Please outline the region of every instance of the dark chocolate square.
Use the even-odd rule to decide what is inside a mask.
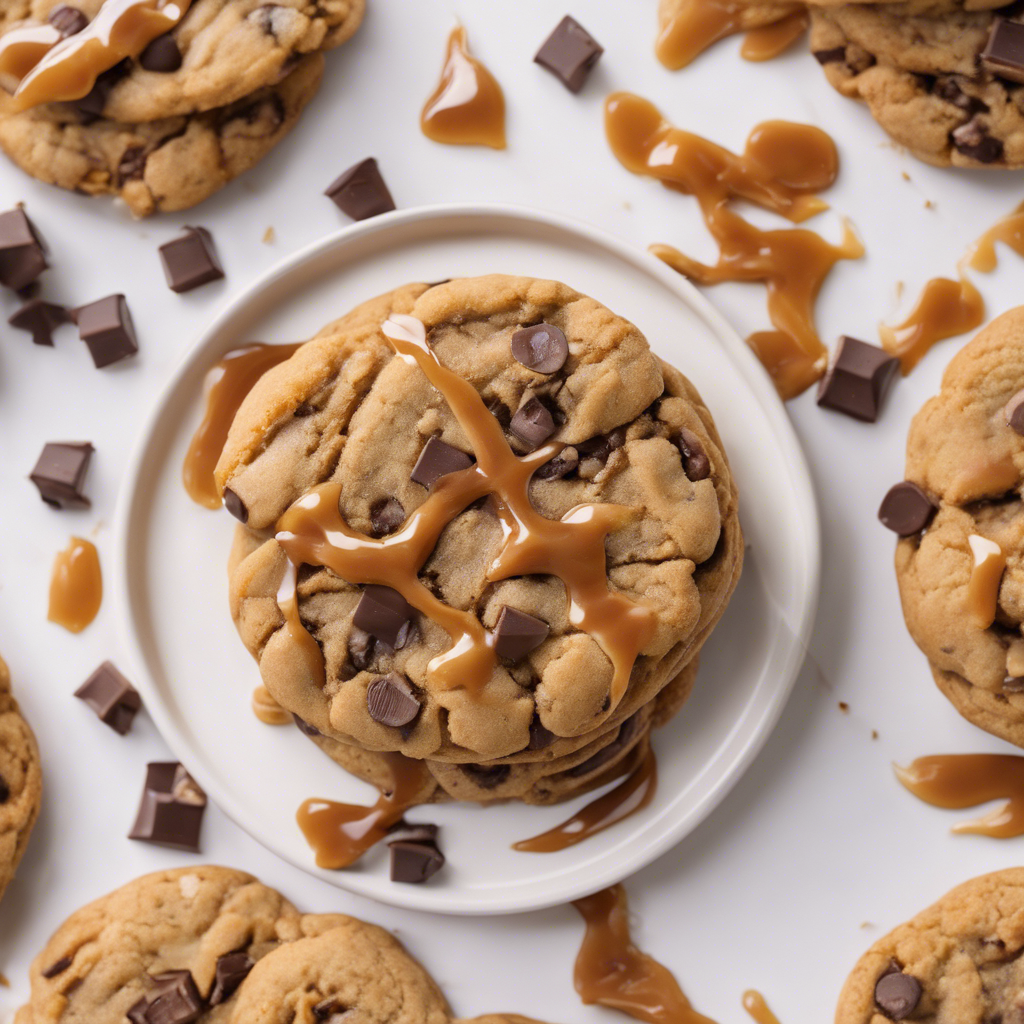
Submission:
[[[81,339],[88,345],[96,368],[103,368],[137,353],[138,345],[132,320],[123,294],[114,294],[78,308],[74,314]]]
[[[589,33],[570,16],[566,15],[540,48],[534,58],[534,62],[549,70],[574,94],[580,91],[594,66],[603,53],[603,49]]]
[[[396,208],[390,192],[380,172],[376,159],[370,157],[345,170],[324,192],[345,214],[358,221],[391,211]]]
[[[875,422],[883,399],[899,368],[899,360],[879,347],[844,335],[840,340],[832,363],[819,385],[817,400],[819,405],[845,414],[865,422]]]
[[[207,800],[205,794],[179,762],[157,762],[147,765],[147,777],[136,821],[128,838],[199,853],[199,835]]]
[[[159,251],[168,286],[177,293],[183,293],[225,276],[209,232],[203,227],[186,227],[184,235],[160,246]]]
[[[1002,18],[996,18],[991,27],[989,36],[980,58],[982,65],[993,74],[1001,78],[1017,83],[1024,83],[1024,24]]]
[[[46,443],[30,477],[46,503],[57,508],[90,508],[90,500],[82,493],[94,448],[90,442]]]
[[[121,735],[128,732],[141,705],[141,697],[131,684],[110,661],[105,661],[74,694],[91,708],[101,720]]]
[[[18,206],[13,209],[0,213],[0,283],[14,290],[20,290],[33,283],[48,266],[46,257],[47,251],[44,241],[22,208]]]
[[[52,333],[58,325],[72,321],[69,312],[64,306],[44,301],[39,298],[31,298],[8,318],[8,322],[11,326],[31,333],[35,344],[53,347]]]

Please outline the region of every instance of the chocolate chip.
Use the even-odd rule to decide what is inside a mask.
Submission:
[[[972,116],[977,113],[986,112],[989,108],[983,101],[969,95],[962,90],[955,80],[949,77],[938,79],[932,89],[933,94]]]
[[[536,750],[545,749],[553,743],[556,738],[555,734],[548,730],[541,722],[539,716],[535,714],[530,726],[529,735],[529,741],[527,749],[532,750]]]
[[[216,963],[214,986],[209,999],[209,1006],[216,1006],[224,1002],[233,994],[255,965],[255,961],[245,952],[233,952],[219,957]]]
[[[513,434],[531,450],[538,448],[555,432],[556,428],[551,412],[535,395],[529,399],[515,414],[510,421],[509,428]]]
[[[69,311],[63,306],[45,301],[39,298],[32,298],[23,305],[9,317],[8,322],[11,326],[31,333],[35,344],[53,347],[52,333],[57,326],[71,321]]]
[[[575,471],[579,464],[579,457],[576,447],[566,447],[553,459],[539,468],[533,476],[538,479],[551,480],[561,479]]]
[[[437,436],[432,436],[426,442],[410,475],[412,481],[429,488],[442,476],[465,469],[473,464],[472,458],[460,450],[442,441]]]
[[[78,33],[88,26],[90,20],[80,9],[64,4],[60,4],[53,8],[48,16],[47,21],[60,32],[61,36],[65,38]]]
[[[248,509],[245,504],[235,491],[228,487],[225,487],[222,498],[225,509],[243,524],[247,523],[249,515]]]
[[[57,976],[67,969],[72,963],[74,959],[70,956],[65,956],[54,963],[42,972],[42,976],[47,979],[51,979]]]
[[[551,629],[548,623],[534,616],[504,604],[497,620],[494,632],[495,651],[498,656],[515,662],[521,661],[525,656],[537,648],[547,637]]]
[[[292,717],[296,725],[303,734],[312,738],[324,735],[314,726],[313,726],[297,715],[293,713]]]
[[[123,153],[117,167],[116,178],[119,186],[123,186],[126,181],[139,180],[143,178],[148,155],[143,146],[128,147]]]
[[[394,649],[398,645],[403,627],[411,621],[413,609],[399,592],[389,587],[378,585],[368,585],[363,588],[363,593],[353,615],[353,624]]]
[[[971,120],[952,131],[951,136],[953,144],[960,153],[983,164],[994,163],[1002,157],[1004,148],[1002,142],[988,134],[980,117],[976,115]]]
[[[130,729],[135,717],[141,706],[141,697],[131,684],[110,661],[105,661],[75,692],[75,696],[87,704],[105,724],[121,735],[125,735]]]
[[[845,61],[846,54],[846,50],[844,46],[841,46],[832,48],[814,51],[813,55],[820,65],[826,65],[830,63],[840,63]]]
[[[420,702],[413,692],[406,677],[396,671],[373,680],[367,690],[367,707],[370,717],[378,723],[392,727],[406,726],[415,719],[421,710]]]
[[[139,58],[139,63],[145,70],[160,73],[168,73],[178,70],[182,64],[182,55],[176,40],[169,32],[153,39],[143,50]]]
[[[346,1011],[346,1007],[334,997],[330,997],[325,999],[313,1006],[312,1011],[317,1021],[326,1021],[336,1014],[342,1016]]]
[[[493,397],[487,404],[487,409],[498,421],[501,425],[503,429],[507,429],[511,420],[511,413],[507,406],[497,397]]]
[[[878,979],[874,992],[875,1004],[892,1021],[901,1021],[910,1015],[919,1004],[922,993],[922,987],[919,981],[912,976],[902,973],[896,965],[892,964],[889,970]]]
[[[558,327],[545,323],[519,329],[512,335],[510,346],[513,357],[521,364],[529,369],[542,374],[551,374],[561,369],[568,357],[568,344],[564,334]]]
[[[391,211],[396,208],[390,192],[380,172],[376,159],[370,157],[348,168],[325,190],[325,194],[337,205],[339,209],[353,219],[358,221]]]
[[[148,764],[146,780],[137,818],[128,838],[172,847],[192,852],[199,852],[198,840],[207,800],[205,794],[179,762],[157,762]]]
[[[6,804],[10,797],[10,788],[1,775],[0,777],[0,805]]]
[[[73,105],[84,117],[88,123],[102,116],[110,93],[115,85],[128,74],[132,63],[130,59],[126,58],[97,77],[94,86],[86,96],[74,101]]]
[[[864,422],[875,422],[884,396],[892,382],[899,367],[899,361],[879,347],[844,335],[839,340],[832,364],[819,384],[817,402],[819,406],[838,411]]]
[[[159,247],[159,252],[168,286],[176,293],[183,293],[225,276],[214,246],[212,236],[205,228],[186,226],[184,235]]]
[[[389,843],[390,857],[390,877],[392,881],[411,884],[421,884],[436,874],[445,865],[445,858],[433,841],[420,841],[398,840]]]
[[[903,537],[911,536],[920,532],[928,526],[938,509],[937,504],[919,487],[908,480],[892,486],[884,498],[878,512],[878,517],[884,526]]]
[[[594,437],[580,443],[576,446],[581,458],[591,459],[591,458],[606,462],[612,452],[623,446],[626,440],[626,431],[624,427],[618,427],[606,434]]]
[[[1002,688],[1005,692],[1014,693],[1024,692],[1024,677],[1015,677],[1010,675],[1006,675],[1003,681]]]
[[[15,290],[26,288],[48,267],[46,244],[21,206],[0,213],[0,284]]]
[[[46,443],[30,475],[30,479],[38,489],[43,501],[55,508],[66,509],[90,508],[90,501],[83,490],[94,448],[90,442],[73,443]]]
[[[183,970],[165,972],[151,977],[156,987],[147,997],[143,1020],[148,1024],[192,1024],[204,1013],[206,1006],[189,971]],[[133,1011],[140,1004],[135,1004]]]
[[[373,536],[378,538],[392,534],[404,524],[406,517],[404,507],[396,497],[380,498],[371,504],[369,512]]]
[[[710,461],[704,450],[702,443],[696,434],[686,428],[682,428],[672,440],[681,453],[684,472],[691,481],[695,482],[705,479],[710,475],[711,469]]]
[[[374,659],[376,642],[370,634],[353,626],[349,636],[348,646],[349,658],[357,671],[365,670],[371,665]]]
[[[603,49],[583,27],[567,14],[535,54],[534,61],[551,72],[573,93],[579,92],[597,61],[603,53]]]
[[[1024,24],[999,17],[993,21],[986,44],[980,56],[981,65],[995,76],[1020,84],[1024,82]]]
[[[460,768],[464,773],[483,789],[493,789],[505,782],[509,775],[511,770],[509,765],[494,765],[490,766],[474,764],[463,764]]]
[[[112,364],[137,353],[138,346],[134,328],[124,295],[115,294],[78,308],[74,313],[81,340],[87,344],[96,367],[101,368]]]
[[[1024,435],[1024,389],[1014,394],[1004,407],[1004,416],[1006,424],[1018,434]]]

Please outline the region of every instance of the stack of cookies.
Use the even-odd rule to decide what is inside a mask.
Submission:
[[[712,417],[689,380],[653,355],[639,329],[594,301],[557,282],[496,275],[404,287],[366,303],[327,327],[258,383],[238,411],[216,473],[227,507],[240,521],[230,563],[230,611],[272,697],[344,768],[386,789],[395,752],[425,765],[422,801],[515,799],[542,805],[572,797],[631,770],[646,755],[651,728],[673,716],[691,691],[699,650],[726,607],[741,570],[743,551],[735,485]]]
[[[91,195],[110,194],[121,197],[135,217],[193,207],[256,163],[289,133],[320,84],[325,51],[347,40],[361,24],[365,0],[274,0],[196,0],[167,5],[158,0],[76,0],[74,7],[56,0],[0,0],[0,82],[8,92],[0,95],[0,146],[15,163],[37,179]],[[154,27],[174,26],[155,36]],[[119,46],[109,45],[120,30]]]

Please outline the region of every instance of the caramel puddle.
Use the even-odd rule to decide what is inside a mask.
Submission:
[[[742,1003],[744,1008],[756,1024],[780,1024],[778,1019],[768,1006],[762,994],[754,990],[748,990],[743,994]]]
[[[80,633],[94,620],[101,606],[103,593],[102,576],[97,548],[90,541],[77,537],[72,537],[68,547],[57,555],[54,562],[49,593],[48,620],[60,625],[74,633]]]
[[[261,685],[254,690],[252,697],[251,704],[254,715],[264,724],[277,726],[294,723],[292,716],[280,706],[265,687]]]

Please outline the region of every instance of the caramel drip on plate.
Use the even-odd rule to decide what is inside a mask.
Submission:
[[[214,470],[222,452],[233,420],[244,399],[263,375],[270,369],[289,358],[299,348],[299,344],[275,345],[258,344],[230,352],[213,367],[207,376],[207,394],[204,418],[192,439],[182,469],[183,484],[190,497],[197,503],[211,509],[221,508],[222,497],[214,478]]]
[[[542,834],[513,844],[516,851],[544,853],[556,852],[575,845],[612,826],[647,807],[654,798],[657,787],[657,767],[654,752],[649,749],[643,761],[623,782],[601,797],[590,803],[562,824]]]
[[[261,685],[254,690],[251,704],[253,712],[260,721],[268,725],[278,725],[293,724],[293,717],[280,706],[265,687]]]
[[[14,94],[13,109],[22,111],[42,103],[81,99],[91,91],[98,76],[124,59],[138,56],[150,41],[176,27],[189,8],[190,0],[105,0],[97,15],[84,30],[56,43],[22,79]],[[13,29],[4,36],[8,39],[4,52],[13,64],[26,62],[38,48],[38,42],[26,27]]]
[[[1020,205],[1015,211],[1000,220],[975,241],[966,254],[963,262],[971,268],[986,273],[993,271],[998,263],[995,246],[998,241],[1004,243],[1020,256],[1024,256],[1024,204]]]
[[[775,58],[790,48],[807,30],[809,23],[809,16],[806,10],[800,10],[772,24],[748,31],[741,47],[740,54],[743,59],[753,62],[764,62]]]
[[[1014,755],[973,754],[969,755],[937,755],[918,758],[906,767],[893,766],[898,779],[911,793],[927,803],[943,808],[960,810],[1003,798],[1008,801],[1003,807],[979,819],[959,823],[953,827],[952,832],[983,835],[995,838],[1013,838],[1024,834],[1024,757]]]
[[[968,538],[973,557],[973,563],[967,589],[966,610],[974,625],[981,629],[988,629],[996,619],[1000,582],[1007,563],[1006,556],[996,542],[972,533]]]
[[[747,340],[769,372],[783,398],[792,398],[814,383],[825,371],[828,356],[814,325],[812,309],[821,286],[836,261],[862,257],[864,248],[847,222],[842,243],[835,247],[807,229],[759,230],[729,207],[734,200],[745,200],[799,224],[828,206],[813,194],[832,185],[838,173],[838,154],[830,137],[818,128],[781,121],[764,122],[751,132],[743,155],[734,154],[706,139],[673,127],[650,102],[626,92],[610,95],[605,108],[606,136],[616,157],[632,172],[657,178],[667,187],[696,197],[708,229],[720,247],[719,261],[714,267],[698,263],[669,245],[653,245],[650,251],[696,283],[711,285],[725,281],[762,281],[768,288],[768,314],[776,330],[754,334]]]
[[[315,852],[317,866],[333,870],[349,867],[374,845],[385,837],[389,829],[400,821],[405,811],[414,805],[426,781],[426,769],[421,763],[394,753],[381,755],[387,758],[391,775],[390,787],[372,807],[340,803],[328,800],[310,799],[304,802],[297,813],[297,821],[307,841]]]
[[[586,933],[575,964],[574,981],[576,989],[585,1004],[597,1004],[621,1011],[638,1020],[656,1024],[716,1024],[712,1020],[695,1011],[673,975],[666,967],[638,949],[631,941],[625,889],[619,884],[573,903],[586,922]]]
[[[744,1008],[754,1021],[758,1024],[780,1024],[778,1019],[768,1006],[762,994],[754,990],[748,990],[743,994],[742,1003]]]
[[[439,363],[427,343],[424,324],[412,317],[395,313],[381,328],[398,355],[421,370],[445,399],[468,438],[477,461],[472,467],[439,478],[427,499],[397,532],[378,540],[357,532],[346,524],[339,511],[340,484],[322,484],[294,503],[277,524],[277,540],[293,564],[323,565],[351,584],[382,584],[397,590],[415,609],[442,627],[450,636],[453,647],[431,661],[427,671],[433,685],[443,689],[462,688],[481,696],[497,664],[493,637],[473,614],[450,607],[436,598],[416,577],[446,526],[472,502],[490,493],[503,526],[504,542],[487,575],[492,582],[527,574],[555,575],[563,581],[569,601],[568,617],[574,627],[593,636],[613,665],[609,713],[615,708],[627,688],[634,661],[655,634],[655,611],[608,588],[605,543],[606,534],[630,520],[633,510],[617,505],[579,505],[568,511],[560,521],[548,520],[535,510],[528,495],[532,474],[557,454],[561,446],[551,443],[530,454],[517,458],[507,443],[500,423],[487,409],[473,385]]]
[[[48,619],[75,633],[81,632],[93,621],[101,606],[103,592],[101,568],[97,549],[90,541],[77,537],[72,537],[68,547],[57,555],[54,562],[49,593]]]
[[[429,138],[440,143],[462,145],[482,145],[497,149],[506,149],[505,124],[505,102],[501,87],[488,69],[469,53],[466,29],[458,25],[449,36],[446,58],[438,85],[424,106],[421,116],[421,131]]]

